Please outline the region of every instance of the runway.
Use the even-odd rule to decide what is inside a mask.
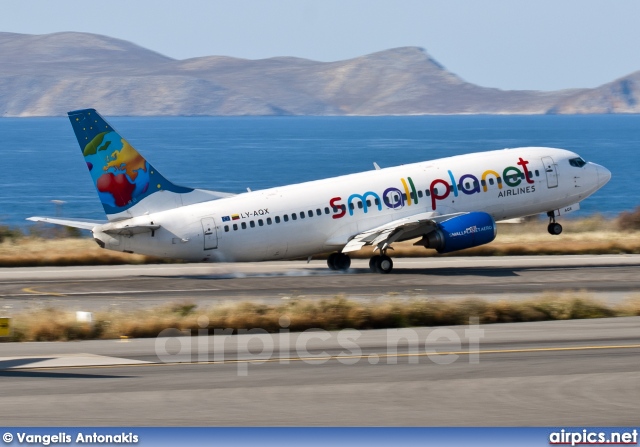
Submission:
[[[526,297],[549,291],[584,290],[610,301],[619,300],[640,290],[640,255],[598,256],[479,257],[455,258],[396,259],[394,272],[389,275],[371,274],[366,260],[354,260],[351,269],[345,273],[328,271],[324,261],[303,261],[231,264],[186,264],[164,265],[42,268],[0,268],[0,305],[6,313],[36,306],[54,306],[89,311],[115,306],[127,308],[162,304],[168,301],[190,301],[202,306],[221,300],[258,300],[267,302],[295,298],[317,299],[343,295],[356,299],[378,299],[414,297],[449,298],[476,296],[487,300]]]
[[[413,328],[396,331],[356,331],[203,336],[113,341],[0,344],[0,418],[8,425],[431,425],[477,426],[534,425],[556,426],[635,425],[640,407],[640,317],[610,319],[489,325],[477,327]],[[565,256],[551,257],[396,259],[396,270],[390,276],[368,273],[366,261],[356,261],[348,273],[329,272],[322,261],[207,265],[202,264],[20,269],[0,269],[0,303],[5,314],[43,304],[87,311],[114,305],[125,308],[151,305],[186,299],[204,305],[222,300],[252,299],[265,301],[299,298],[315,299],[343,294],[358,299],[478,296],[487,299],[525,297],[545,291],[586,290],[602,298],[614,300],[635,293],[640,287],[640,256]],[[468,331],[481,331],[476,344]]]
[[[548,426],[636,425],[640,404],[640,317],[610,319],[565,321],[401,330],[409,332],[378,331],[200,337],[66,343],[0,344],[0,419],[7,425],[111,425],[120,426],[225,425],[350,425]]]

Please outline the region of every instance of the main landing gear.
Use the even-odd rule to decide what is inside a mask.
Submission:
[[[376,255],[370,258],[369,265],[371,271],[384,274],[387,274],[391,272],[393,268],[393,262],[391,258],[385,254],[380,255]],[[327,260],[327,264],[330,269],[336,271],[344,271],[349,269],[351,262],[350,258],[347,254],[341,253],[332,253]]]
[[[550,220],[549,224],[548,225],[548,232],[552,235],[560,235],[562,232],[562,225],[556,222],[555,217],[555,212],[551,211],[547,213],[547,214]]]
[[[371,258],[370,257],[369,266],[372,272],[375,272],[383,274],[387,274],[391,272],[393,268],[393,262],[391,258],[385,254],[380,255],[376,255]]]
[[[327,260],[328,267],[332,270],[339,270],[346,271],[350,266],[351,262],[350,258],[347,254],[341,253],[332,253]]]

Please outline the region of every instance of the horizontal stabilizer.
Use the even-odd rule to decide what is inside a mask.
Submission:
[[[36,216],[27,218],[26,220],[37,222],[43,222],[58,225],[66,226],[70,227],[83,229],[90,230],[97,226],[102,225],[107,222],[102,221],[82,220],[75,220],[54,218],[44,217],[40,217]]]
[[[138,234],[148,232],[152,232],[159,229],[161,225],[154,224],[150,224],[144,225],[128,225],[119,227],[109,228],[108,229],[109,225],[107,225],[100,230],[103,232],[112,235],[124,235],[129,236],[134,234]]]

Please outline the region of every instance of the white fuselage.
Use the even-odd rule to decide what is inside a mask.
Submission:
[[[387,223],[419,213],[431,212],[434,216],[462,212],[483,211],[500,220],[553,211],[579,202],[595,192],[609,180],[608,170],[592,163],[577,167],[569,163],[579,155],[566,150],[549,148],[518,148],[463,155],[241,194],[236,196],[189,205],[99,226],[93,229],[94,237],[102,241],[108,249],[202,261],[259,261],[311,256],[315,254],[339,250],[355,235]],[[106,234],[101,230],[115,226],[160,225],[156,231],[133,234]]]

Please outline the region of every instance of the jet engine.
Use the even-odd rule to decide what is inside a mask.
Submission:
[[[424,236],[420,244],[428,248],[432,248],[441,253],[446,253],[482,245],[490,242],[494,240],[497,233],[497,229],[495,221],[492,216],[484,212],[473,212],[455,217],[439,223],[436,229],[430,233]]]

